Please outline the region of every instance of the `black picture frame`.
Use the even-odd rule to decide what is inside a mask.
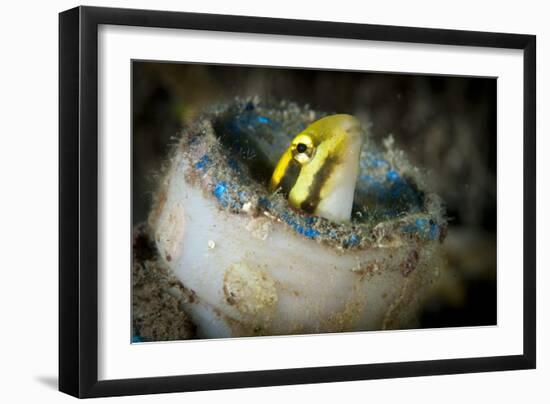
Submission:
[[[535,130],[536,114],[536,36],[527,35],[328,22],[174,12],[86,7],[78,7],[59,14],[59,278],[59,390],[77,397],[96,397],[313,383],[494,371],[536,368],[536,144]],[[285,35],[447,45],[456,45],[523,50],[524,69],[523,112],[524,169],[523,320],[523,355],[490,357],[289,369],[98,381],[98,90],[98,28],[100,24]]]

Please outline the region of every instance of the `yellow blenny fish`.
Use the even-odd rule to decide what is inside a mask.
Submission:
[[[290,181],[290,191],[288,196],[290,204],[309,213],[327,218],[336,222],[350,221],[356,183],[359,170],[359,160],[363,137],[359,120],[351,115],[343,114],[337,114],[324,117],[312,123],[303,131],[296,136],[281,157],[272,175],[269,185],[270,192],[274,192],[279,188],[284,180]],[[288,178],[292,166],[298,169],[297,175],[293,178]]]

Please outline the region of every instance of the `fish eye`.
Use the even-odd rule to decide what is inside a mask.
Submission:
[[[292,148],[293,159],[300,164],[304,164],[310,161],[314,152],[314,146],[311,137],[306,135],[302,135],[295,139],[293,143]]]

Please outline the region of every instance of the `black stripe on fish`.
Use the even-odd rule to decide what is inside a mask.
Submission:
[[[321,191],[323,187],[326,182],[331,176],[333,171],[336,167],[338,163],[338,158],[332,156],[328,156],[323,164],[320,168],[315,175],[311,185],[310,185],[307,198],[300,204],[301,209],[309,213],[314,213],[315,210],[320,202],[320,197]]]

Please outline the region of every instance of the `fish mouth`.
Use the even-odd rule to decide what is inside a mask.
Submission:
[[[341,122],[340,124],[342,129],[347,132],[351,135],[355,135],[360,134],[361,128],[361,124],[359,120],[355,117],[351,115],[347,114],[340,114],[341,118]]]

